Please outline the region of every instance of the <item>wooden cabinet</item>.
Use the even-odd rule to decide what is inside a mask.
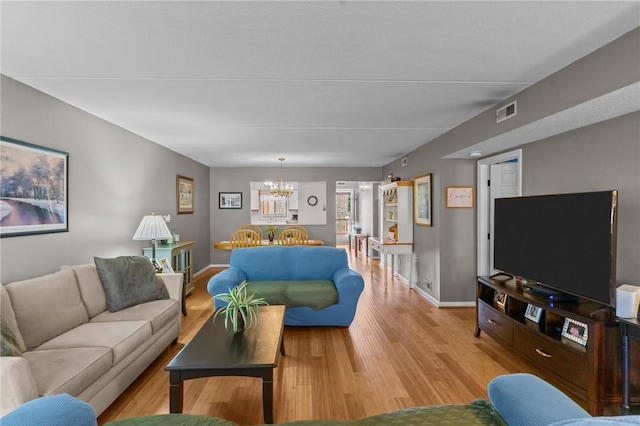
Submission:
[[[379,186],[379,198],[380,202],[379,219],[380,223],[379,230],[379,237],[382,239],[390,239],[400,243],[413,243],[413,181],[398,181]]]
[[[191,294],[194,288],[193,281],[192,250],[195,245],[195,241],[182,241],[169,244],[159,244],[156,248],[156,259],[168,258],[175,273],[183,273],[183,307],[182,305],[183,314],[186,315],[186,308],[185,299],[188,294]],[[152,255],[152,247],[143,248],[143,255],[151,259]]]
[[[499,281],[479,276],[477,283],[477,337],[482,330],[512,351],[530,362],[542,373],[543,377],[556,385],[580,403],[593,415],[602,415],[606,406],[618,411],[621,401],[621,357],[619,328],[613,311],[597,303],[582,299],[570,302],[553,301],[525,291],[517,280]],[[586,324],[588,332],[586,347],[562,337],[562,329],[566,318]],[[525,317],[529,304],[542,309],[542,314],[538,323]],[[640,376],[636,368],[631,381],[637,384]],[[506,294],[505,303],[499,303],[498,293]]]

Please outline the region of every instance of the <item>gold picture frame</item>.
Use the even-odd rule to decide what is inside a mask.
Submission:
[[[415,224],[425,226],[432,226],[432,196],[431,173],[414,177],[414,218]]]
[[[475,201],[474,186],[447,186],[445,200],[446,198],[446,208],[473,208],[475,205]]]
[[[194,179],[185,176],[177,175],[176,182],[176,206],[177,214],[192,214],[194,211]]]

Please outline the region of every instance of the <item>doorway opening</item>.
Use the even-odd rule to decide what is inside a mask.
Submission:
[[[516,150],[510,152],[479,160],[477,170],[477,198],[478,204],[477,217],[477,275],[486,276],[496,273],[493,267],[493,240],[494,200],[497,198],[522,196],[522,150]]]

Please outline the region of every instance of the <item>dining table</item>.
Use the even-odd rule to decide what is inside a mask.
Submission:
[[[215,249],[224,250],[232,250],[233,248],[231,242],[227,240],[223,241],[214,242],[213,246]],[[306,245],[311,246],[320,246],[324,245],[324,241],[317,239],[308,239]],[[270,241],[267,239],[261,240],[261,244],[257,246],[282,246],[275,241]]]

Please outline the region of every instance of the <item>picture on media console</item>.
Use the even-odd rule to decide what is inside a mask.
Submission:
[[[495,307],[499,309],[504,311],[506,306],[507,298],[507,294],[502,292],[496,292],[494,296],[494,303]]]
[[[566,318],[564,324],[563,328],[561,333],[562,337],[572,341],[578,343],[583,346],[586,346],[588,339],[588,325],[579,321],[568,318]]]
[[[530,304],[529,303],[525,312],[525,318],[526,318],[536,323],[540,322],[543,310],[542,308],[535,305]]]

